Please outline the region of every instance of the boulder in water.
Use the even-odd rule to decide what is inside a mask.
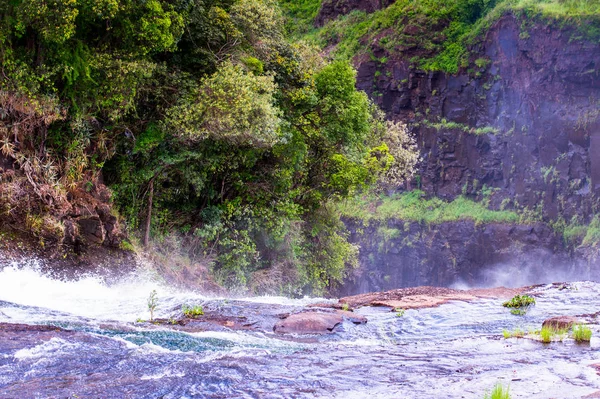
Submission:
[[[567,330],[571,328],[574,324],[581,323],[577,318],[570,316],[559,316],[557,317],[553,317],[548,319],[543,322],[542,327],[552,328],[558,330]]]
[[[293,333],[300,334],[326,334],[334,332],[335,328],[343,322],[343,316],[338,313],[310,312],[299,313],[293,314],[284,319],[277,322],[274,327],[274,332],[282,334],[289,334]]]

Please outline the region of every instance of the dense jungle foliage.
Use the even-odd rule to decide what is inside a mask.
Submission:
[[[62,220],[69,212],[69,204],[104,183],[111,188],[114,206],[128,226],[131,239],[162,241],[176,236],[191,256],[206,258],[219,282],[230,287],[250,287],[257,290],[290,293],[308,289],[318,292],[343,278],[346,268],[356,263],[356,248],[347,242],[338,216],[328,204],[377,183],[394,185],[408,175],[417,158],[403,125],[386,122],[364,93],[355,90],[355,72],[347,61],[327,62],[316,47],[286,38],[284,18],[277,3],[271,0],[0,0],[0,162],[13,166],[0,175],[1,219],[59,241],[65,230]]]

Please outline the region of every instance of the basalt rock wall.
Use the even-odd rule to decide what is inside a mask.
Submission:
[[[407,57],[391,55],[374,44],[372,49],[375,56],[356,60],[358,71],[358,86],[372,96],[392,118],[409,122],[424,158],[416,181],[412,182],[429,194],[450,200],[462,194],[477,198],[485,187],[492,195],[492,207],[499,208],[527,210],[548,221],[562,217],[568,221],[575,215],[587,221],[598,208],[600,193],[600,75],[600,45],[577,38],[578,32],[540,22],[530,25],[527,31],[522,31],[522,21],[512,15],[506,15],[493,26],[474,53],[479,65],[452,75],[441,72],[425,72],[415,67]],[[373,59],[389,57],[385,64]]]
[[[550,226],[560,220],[587,223],[598,213],[600,193],[600,45],[583,39],[575,29],[561,27],[551,22],[522,20],[510,13],[497,20],[473,51],[470,66],[454,74],[422,71],[411,59],[420,53],[420,48],[408,48],[394,55],[373,41],[370,55],[355,58],[359,88],[367,92],[385,111],[389,118],[407,122],[422,153],[422,161],[416,178],[408,184],[408,189],[420,188],[428,195],[450,200],[463,195],[475,200],[489,198],[490,208],[517,210],[541,222],[530,225],[488,224],[476,225],[465,220],[429,226],[398,220],[388,222],[399,234],[387,239],[373,227],[364,228],[348,222],[352,240],[361,246],[361,265],[340,289],[340,295],[420,285],[510,285],[569,279],[597,279],[600,266],[597,248],[566,242],[561,233]]]
[[[379,233],[379,225],[363,226],[354,222],[346,222],[351,233],[350,240],[361,245],[360,266],[351,272],[345,283],[334,292],[339,296],[417,286],[492,287],[499,286],[516,287],[547,282],[574,280],[599,279],[600,272],[585,250],[574,257],[561,236],[544,223],[529,225],[514,225],[501,223],[479,224],[469,221],[448,222],[435,225],[431,225],[395,220],[385,224],[386,232],[396,232],[391,238]]]

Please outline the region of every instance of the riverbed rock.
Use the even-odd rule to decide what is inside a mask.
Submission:
[[[459,290],[441,287],[422,286],[420,287],[402,288],[384,292],[376,292],[345,297],[340,299],[339,302],[353,307],[370,306],[376,306],[407,309],[414,309],[435,307],[446,303],[450,301],[468,301],[480,298],[508,298],[526,291],[526,288],[511,289],[502,287],[486,289]]]
[[[350,311],[338,310],[337,309],[335,313],[341,315],[344,319],[349,321],[355,324],[364,324],[368,321],[366,317],[355,313]]]
[[[581,323],[577,318],[570,316],[559,316],[557,317],[553,317],[548,319],[543,322],[542,327],[547,327],[552,328],[558,330],[567,330],[571,328],[575,324]]]
[[[273,331],[280,334],[328,334],[334,332],[335,328],[343,322],[344,317],[338,313],[312,312],[304,312],[293,314],[275,324]]]

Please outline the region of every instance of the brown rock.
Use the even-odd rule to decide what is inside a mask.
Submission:
[[[545,320],[542,325],[543,329],[545,327],[553,328],[559,330],[566,330],[571,328],[575,324],[581,322],[577,318],[569,316],[558,316]]]
[[[293,314],[286,318],[276,323],[274,327],[274,332],[281,334],[288,334],[292,333],[301,334],[325,334],[332,333],[336,327],[343,322],[343,316],[338,313],[308,312],[304,312],[302,313]]]
[[[450,301],[470,301],[479,298],[494,298],[511,297],[518,293],[524,292],[524,288],[516,289],[509,289],[501,287],[490,289],[458,290],[440,287],[421,286],[421,287],[402,288],[384,292],[378,292],[356,295],[342,298],[338,301],[343,304],[347,304],[352,307],[371,306],[381,306],[393,308],[414,309],[435,307],[446,303]]]

